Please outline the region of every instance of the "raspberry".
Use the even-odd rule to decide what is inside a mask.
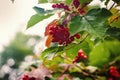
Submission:
[[[79,0],[74,0],[73,3],[73,5],[76,7],[74,8],[78,8],[80,4]]]

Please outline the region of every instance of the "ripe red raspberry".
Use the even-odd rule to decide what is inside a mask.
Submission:
[[[78,8],[80,4],[79,0],[74,0],[73,3],[73,5],[76,7],[74,8]]]

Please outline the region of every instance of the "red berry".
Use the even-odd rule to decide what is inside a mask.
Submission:
[[[28,75],[24,75],[22,78],[22,80],[29,80],[29,79]]]
[[[75,34],[75,36],[78,40],[80,38],[80,34]]]
[[[54,5],[53,3],[52,8],[56,8],[57,7],[55,3]]]
[[[78,55],[80,58],[87,59],[87,57],[81,48],[78,52]]]
[[[110,75],[117,78],[120,77],[120,74],[115,66],[111,66],[109,72]]]
[[[61,8],[64,8],[64,3],[60,3]]]
[[[84,53],[82,49],[81,48],[78,52],[78,56],[76,56],[76,57],[73,61],[73,63],[77,62],[81,59],[85,59],[86,61],[87,57]]]
[[[78,62],[80,58],[77,56],[76,57],[73,61],[73,63],[74,63]]]
[[[74,41],[74,37],[72,35],[69,40],[70,40],[70,42]]]
[[[73,5],[76,7],[74,8],[78,8],[80,4],[79,0],[74,0],[73,3]]]
[[[70,11],[69,7],[66,5],[64,7],[65,10]]]

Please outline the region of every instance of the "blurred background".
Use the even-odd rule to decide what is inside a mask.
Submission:
[[[27,0],[15,0],[14,2],[11,0],[0,0],[0,80],[17,80],[16,78],[21,74],[23,69],[21,68],[20,67],[20,63],[21,65],[23,61],[31,62],[33,58],[32,58],[35,52],[35,47],[39,42],[41,38],[42,34],[39,30],[43,28],[37,29],[40,27],[35,27],[35,29],[30,29],[26,30],[26,25],[30,17],[35,13],[33,9],[31,8],[36,5],[37,5],[37,0],[31,0],[33,1]],[[36,31],[31,31],[33,30],[38,30]]]

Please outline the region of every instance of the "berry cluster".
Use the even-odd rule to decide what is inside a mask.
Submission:
[[[22,80],[39,80],[34,77],[29,77],[28,75],[24,75],[22,78]]]
[[[66,27],[62,25],[58,25],[50,27],[49,32],[50,36],[51,34],[53,38],[52,41],[53,42],[58,42],[58,44],[62,45],[66,45],[72,42],[74,39],[75,38],[79,39],[80,37],[80,35],[79,34],[75,34],[75,35],[70,37],[69,29]]]
[[[118,80],[116,79],[120,78],[120,73],[115,66],[111,66],[109,70],[109,74],[110,76],[109,80]]]
[[[67,7],[69,6],[62,3],[58,4],[54,4],[53,3],[52,8],[60,8],[65,10],[70,11],[69,7]]]
[[[69,36],[70,35],[68,31],[68,28],[67,27],[59,26],[54,26],[50,28],[49,34],[53,36],[51,37],[53,37],[52,42],[58,42],[60,44],[66,44],[70,43]],[[71,40],[72,42],[72,39]]]
[[[78,52],[78,56],[76,56],[76,57],[73,61],[73,63],[77,62],[81,59],[86,60],[87,58],[87,57],[83,50],[81,48]]]

